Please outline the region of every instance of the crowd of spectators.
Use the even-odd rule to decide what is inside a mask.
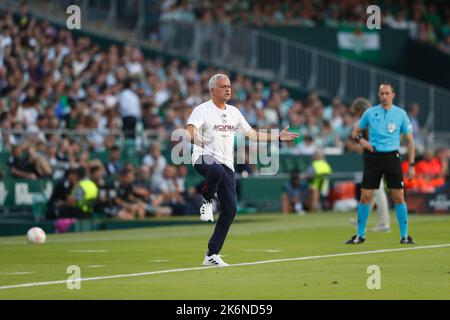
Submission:
[[[210,99],[207,82],[217,72],[227,72],[212,68],[200,69],[195,61],[185,64],[178,60],[146,59],[139,48],[129,45],[121,47],[113,45],[103,50],[87,36],[74,37],[72,33],[31,17],[23,5],[21,14],[14,15],[8,12],[0,12],[0,151],[11,153],[9,168],[13,177],[30,179],[49,178],[56,180],[65,179],[69,168],[84,167],[86,172],[100,187],[119,194],[123,202],[112,204],[113,211],[123,218],[140,217],[148,213],[166,215],[175,212],[187,213],[192,211],[190,198],[195,197],[195,190],[187,190],[185,184],[187,172],[185,166],[175,167],[161,155],[161,148],[170,147],[170,135],[175,129],[184,128],[193,107]],[[284,151],[296,154],[311,155],[319,149],[328,153],[363,152],[349,137],[357,118],[338,96],[326,104],[315,91],[302,98],[294,98],[291,92],[276,82],[265,83],[237,74],[232,76],[233,95],[230,103],[239,108],[249,123],[256,128],[278,128],[290,125],[291,130],[300,132],[300,137],[291,143],[283,145]],[[143,156],[135,163],[122,163],[121,156],[127,141],[132,143],[132,152]],[[92,159],[92,152],[108,152],[108,160]],[[114,176],[117,186],[103,186],[103,179]],[[246,172],[253,170],[248,165]]]
[[[439,148],[433,152],[430,150],[425,150],[423,157],[417,161],[415,170],[416,174],[414,178],[405,180],[405,188],[407,192],[429,193],[442,192],[449,189],[450,185],[449,176],[449,168],[450,150],[443,148]],[[407,171],[408,165],[407,161],[402,163],[402,169],[405,174]]]
[[[257,27],[266,26],[298,26],[305,27],[326,26],[336,28],[343,26],[361,27],[366,25],[367,17],[366,8],[374,3],[367,0],[347,0],[343,1],[329,0],[305,0],[301,1],[289,0],[276,1],[270,0],[254,0],[250,1],[228,0],[218,2],[211,0],[196,1],[178,0],[161,0],[159,7],[159,21],[184,21],[189,22],[197,20],[206,22],[217,21],[236,24],[241,23]],[[437,1],[416,0],[412,1],[400,0],[396,1],[386,0],[377,2],[381,10],[382,16],[381,20],[382,26],[402,30],[408,30],[410,37],[419,41],[431,44],[450,54],[450,8],[445,5],[445,1]]]
[[[91,151],[114,150],[116,159],[118,151],[114,147],[118,142],[117,134],[124,132],[126,137],[135,140],[138,151],[155,141],[165,147],[173,130],[183,128],[193,107],[210,98],[207,83],[211,75],[222,71],[212,68],[200,69],[196,62],[184,64],[177,60],[166,62],[161,59],[145,59],[140,49],[129,45],[121,47],[113,45],[103,51],[87,37],[74,38],[70,31],[55,28],[45,21],[39,21],[26,15],[13,16],[9,13],[3,13],[0,22],[1,37],[0,64],[0,124],[2,128],[0,139],[2,149],[12,151],[14,145],[30,146],[36,150],[37,158],[47,157],[47,161],[57,170],[52,173],[55,178],[60,177],[64,167],[57,163],[62,159],[69,164],[79,163],[88,158]],[[300,154],[311,154],[318,148],[334,148],[352,150],[345,144],[356,119],[339,97],[335,97],[330,104],[325,103],[315,91],[303,99],[294,98],[289,90],[280,86],[277,82],[265,83],[237,74],[232,76],[233,96],[230,102],[240,109],[250,124],[256,128],[278,128],[290,125],[292,130],[299,130],[300,136],[294,143],[283,145],[288,151]],[[157,174],[161,175],[165,163],[159,161]],[[144,164],[152,165],[150,157],[143,157]],[[121,171],[113,165],[107,165],[107,170]],[[142,136],[153,137],[157,140],[145,140]],[[65,134],[58,134],[58,129],[66,129]],[[48,170],[41,170],[40,175],[48,175]]]

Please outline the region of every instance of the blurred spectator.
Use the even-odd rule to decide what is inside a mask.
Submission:
[[[283,186],[281,196],[281,202],[282,212],[286,214],[287,213],[295,212],[299,214],[304,214],[308,196],[308,188],[306,183],[301,180],[300,173],[295,170],[290,173],[290,180],[286,182]]]
[[[342,124],[336,127],[334,130],[337,136],[338,136],[341,143],[346,143],[350,136],[353,129],[354,120],[351,114],[347,113],[343,116],[342,120]]]
[[[0,150],[3,151],[11,151],[12,140],[12,136],[10,132],[11,130],[11,124],[10,115],[6,112],[4,112],[0,114]]]
[[[9,164],[11,169],[12,176],[18,178],[23,178],[33,180],[40,178],[47,178],[52,174],[52,170],[48,162],[44,157],[40,157],[36,155],[36,151],[34,147],[29,147],[26,149],[27,157],[24,156],[24,150],[25,146],[21,144],[13,147],[12,154],[10,158]]]
[[[153,184],[152,181],[153,179],[150,173],[149,167],[145,166],[141,166],[141,167],[136,168],[136,178],[134,184],[135,187],[144,188],[150,195],[153,188]]]
[[[164,201],[164,196],[153,191],[151,184],[151,178],[150,173],[148,167],[143,166],[137,169],[138,176],[135,180],[133,184],[133,192],[138,198],[144,202],[146,209],[147,214],[157,216],[155,217],[168,216],[172,214],[172,210],[170,207],[162,205]]]
[[[308,136],[305,136],[304,141],[299,144],[297,149],[299,154],[304,155],[312,155],[316,152],[317,148],[317,147],[313,139],[310,135],[306,135]]]
[[[96,171],[102,169],[98,168],[89,170],[89,175],[84,167],[78,167],[78,176],[79,180],[73,192],[73,195],[68,198],[69,205],[76,206],[77,210],[75,217],[83,219],[84,218],[91,218],[94,211],[94,207],[98,196],[98,188],[94,181],[90,177],[91,174]]]
[[[416,148],[418,153],[423,153],[425,148],[426,138],[427,133],[426,130],[421,127],[419,123],[418,117],[420,112],[420,108],[418,104],[416,103],[411,103],[408,107],[408,116],[411,122],[411,124],[413,128],[414,139],[415,145]]]
[[[436,192],[450,192],[450,172],[449,168],[450,154],[450,150],[445,148],[441,148],[437,150],[436,151],[436,158],[435,158],[440,164],[441,168],[439,176],[440,179],[441,177],[444,181],[443,185],[436,186]]]
[[[120,218],[122,217],[118,215],[119,211],[117,207],[114,203],[114,199],[117,195],[117,191],[113,181],[106,181],[104,178],[104,172],[100,167],[94,166],[90,169],[89,178],[94,182],[98,189],[98,196],[93,206],[93,209],[96,214],[101,214],[107,217]]]
[[[63,152],[58,152],[58,149],[56,145],[49,144],[47,150],[47,157],[50,165],[53,169],[53,173],[52,178],[53,180],[57,180],[61,179],[64,175],[66,170],[69,169],[70,165],[68,155]]]
[[[326,121],[323,122],[322,128],[316,140],[317,142],[318,147],[322,149],[340,147],[341,145],[340,139],[332,128],[330,122]]]
[[[445,182],[445,178],[448,167],[448,160],[446,156],[446,152],[442,149],[437,151],[435,157],[430,150],[426,150],[424,154],[424,158],[416,163],[416,174],[421,178],[425,180],[425,184],[431,189],[442,186]]]
[[[431,150],[425,150],[423,157],[424,158],[416,162],[416,176],[412,179],[405,179],[405,189],[410,191],[422,193],[432,193],[445,185],[448,174],[448,167],[449,153],[447,149],[443,148],[436,150],[435,156]],[[408,163],[406,161],[402,163],[402,170],[404,173],[407,169]]]
[[[313,155],[311,164],[306,171],[301,177],[308,181],[309,189],[308,210],[313,211],[324,209],[324,206],[321,200],[323,200],[327,197],[330,190],[329,181],[329,177],[332,172],[332,169],[330,165],[325,159],[323,153],[317,150]]]
[[[201,189],[203,184],[188,187],[187,182],[188,175],[189,173],[188,166],[184,165],[180,165],[182,166],[178,166],[178,174],[177,176],[178,184],[182,187],[179,189],[183,190],[182,195],[186,202],[192,204],[194,211],[192,212],[197,212],[200,208],[203,203],[203,199]]]
[[[395,16],[395,17],[391,19],[388,25],[392,28],[395,29],[404,30],[408,29],[408,23],[406,20],[406,14],[404,10],[399,10]],[[386,24],[388,23],[386,22],[385,22]]]
[[[142,112],[141,107],[140,100],[137,94],[133,91],[132,86],[132,82],[130,79],[126,79],[123,84],[123,90],[120,92],[119,97],[120,115],[123,123],[122,128],[125,134],[126,138],[130,138],[134,139],[135,137],[136,124],[141,120]]]
[[[158,181],[156,185],[157,190],[161,193],[164,199],[162,204],[165,206],[169,206],[172,210],[173,214],[181,214],[181,215],[194,213],[194,209],[191,203],[186,202],[183,196],[183,192],[185,191],[185,186],[181,184],[182,180],[177,179],[177,170],[175,166],[169,165],[164,168],[162,177]]]
[[[51,220],[59,218],[72,217],[76,215],[78,209],[73,202],[69,202],[68,199],[72,193],[75,187],[81,179],[80,175],[80,171],[76,168],[69,168],[66,172],[63,178],[55,184],[51,197],[47,203],[47,207],[46,218]]]
[[[122,170],[123,166],[122,162],[120,160],[120,149],[118,146],[114,146],[110,149],[108,159],[105,165],[106,172],[108,176],[112,176],[117,177],[121,170]]]
[[[450,56],[450,33],[448,34],[447,34],[443,41],[439,43],[438,48],[447,54],[449,54]]]
[[[146,208],[145,204],[136,194],[133,186],[135,181],[135,176],[133,170],[126,167],[119,175],[119,187],[117,192],[117,196],[114,200],[114,204],[118,207],[118,211],[117,216],[121,219],[127,220],[131,220],[137,218],[143,219],[146,215]]]
[[[433,157],[433,152],[430,150],[426,150],[424,154],[423,159],[417,162],[416,167],[416,174],[422,176],[424,179],[429,180],[437,177],[441,172],[441,164],[439,160]]]
[[[306,123],[301,127],[300,132],[301,135],[311,137],[311,139],[315,139],[319,134],[320,130],[320,123],[318,118],[311,112],[313,112],[313,108],[311,103],[311,107],[308,108],[308,112],[306,116]]]
[[[360,119],[366,110],[371,107],[372,104],[365,98],[361,97],[357,97],[352,103],[350,107],[350,111],[352,116],[355,122],[350,126],[349,122],[351,118],[348,116],[344,117],[347,127],[350,131],[345,144],[345,149],[350,152],[354,152],[361,153],[363,152],[363,148],[351,138],[351,133],[354,127],[358,125]],[[363,133],[364,139],[369,139],[369,134],[367,129]]]
[[[444,178],[448,176],[450,172],[449,167],[450,154],[450,150],[446,148],[440,148],[436,150],[435,154],[434,161],[437,162],[440,167],[438,178]]]
[[[167,160],[165,158],[161,153],[161,150],[159,144],[155,143],[153,143],[150,147],[150,153],[144,156],[143,160],[142,161],[143,165],[148,167],[150,171],[150,173],[155,179],[159,179],[162,175],[163,171],[167,164]]]
[[[49,201],[47,216],[49,219],[64,218],[77,218],[82,219],[91,217],[98,194],[98,189],[95,183],[86,176],[86,171],[82,166],[77,168],[68,170],[65,177],[55,186],[53,193]]]

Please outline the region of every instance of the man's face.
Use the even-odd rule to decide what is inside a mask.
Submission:
[[[151,148],[151,151],[150,152],[153,157],[159,157],[160,153],[160,149],[158,145],[154,144],[153,144]]]
[[[131,183],[130,184],[134,182],[135,176],[134,178],[134,174],[135,173],[131,172],[127,174],[126,179],[127,183]]]
[[[384,84],[380,85],[378,95],[379,95],[380,103],[383,105],[391,105],[393,102],[394,97],[395,99],[395,94],[392,90],[392,87],[389,85],[382,85]]]
[[[96,170],[93,175],[92,178],[92,180],[96,181],[100,181],[103,177],[103,172],[100,170]]]
[[[224,102],[228,101],[231,97],[231,84],[229,79],[227,78],[219,78],[216,84],[216,87],[211,89],[211,93],[212,97],[219,101],[223,101]]]
[[[70,173],[68,176],[68,180],[71,186],[73,186],[77,184],[79,180],[77,174],[75,173]]]
[[[417,116],[419,113],[419,107],[416,105],[412,105],[410,108],[410,115],[413,116]]]
[[[178,167],[178,174],[183,177],[187,176],[188,174],[188,170],[186,166],[182,166]]]
[[[144,166],[145,167],[140,167],[138,173],[139,171],[139,173],[138,177],[143,180],[146,180],[150,178],[150,173],[149,168]]]
[[[13,153],[15,157],[20,158],[22,157],[23,152],[23,148],[22,146],[18,146],[14,149]]]
[[[116,161],[120,160],[120,151],[118,150],[113,150],[111,153],[111,159],[112,161]]]

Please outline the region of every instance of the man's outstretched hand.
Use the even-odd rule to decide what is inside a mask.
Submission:
[[[294,140],[294,139],[299,137],[299,134],[291,132],[288,131],[289,127],[290,126],[287,126],[281,131],[279,136],[279,140],[283,142],[285,141],[289,141]]]

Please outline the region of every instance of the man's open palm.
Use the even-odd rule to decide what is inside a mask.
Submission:
[[[280,132],[280,140],[283,141],[289,141],[294,140],[294,139],[299,137],[299,134],[291,132],[288,131],[289,127],[290,126],[286,127]]]

